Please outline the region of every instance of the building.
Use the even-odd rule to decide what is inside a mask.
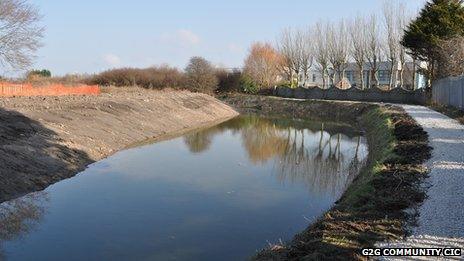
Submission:
[[[426,78],[418,72],[414,72],[414,67],[412,62],[407,62],[403,74],[403,88],[411,90],[426,87]],[[361,88],[361,81],[358,67],[356,63],[348,63],[346,67],[344,83],[337,87],[349,88],[351,86]],[[380,62],[378,65],[378,70],[377,75],[379,82],[379,87],[384,88],[388,88],[390,81],[390,72],[391,62]],[[318,86],[322,87],[323,83],[322,74],[315,69],[312,69],[306,82],[305,86]],[[364,83],[365,87],[374,85],[374,81],[371,76],[371,67],[369,63],[365,63],[363,70]],[[400,64],[394,67],[397,72],[393,74],[394,78],[394,84],[397,88],[401,85],[400,78]],[[329,85],[336,85],[340,83],[333,83],[334,73],[332,69],[328,72],[332,77],[328,77]]]

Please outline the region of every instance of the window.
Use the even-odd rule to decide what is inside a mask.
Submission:
[[[370,76],[371,72],[368,70],[364,70],[363,73],[364,82],[364,86],[358,86],[361,88],[369,87],[370,85]]]
[[[354,81],[354,72],[352,71],[346,71],[346,75],[345,73],[347,79],[348,79],[350,83],[353,83]]]
[[[313,74],[312,77],[312,81],[313,83],[316,82],[317,79],[316,74]]]
[[[379,81],[385,83],[385,82],[389,82],[390,78],[390,71],[386,70],[380,70],[378,73],[378,75]]]

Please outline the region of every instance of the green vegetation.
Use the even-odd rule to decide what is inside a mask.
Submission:
[[[51,71],[50,71],[46,69],[41,69],[43,70],[33,70],[28,73],[28,78],[36,76],[46,78],[50,78],[52,76]]]
[[[256,94],[259,92],[260,88],[249,76],[244,75],[241,79],[240,84],[241,85],[241,89],[244,93],[251,94]]]
[[[345,194],[343,202],[349,208],[363,207],[361,203],[371,196],[370,194],[374,191],[371,182],[382,168],[383,162],[390,158],[394,157],[393,149],[394,151],[395,138],[393,134],[393,127],[391,118],[379,108],[374,109],[362,116],[361,123],[364,129],[368,130],[367,135],[368,140],[377,141],[374,143],[370,143],[369,151],[370,155],[369,160],[366,167],[357,180],[356,185],[349,188]]]
[[[413,57],[428,63],[428,67],[427,71],[429,79],[433,80],[435,75],[435,69],[437,57],[437,49],[442,40],[448,40],[455,37],[464,35],[464,8],[462,0],[434,0],[427,3],[420,13],[418,17],[410,23],[401,42],[409,51]]]

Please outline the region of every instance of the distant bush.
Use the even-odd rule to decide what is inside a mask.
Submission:
[[[28,73],[28,77],[39,76],[39,77],[50,78],[52,75],[50,70],[42,69],[44,70],[33,70]]]
[[[240,82],[241,88],[244,93],[252,94],[256,94],[258,93],[260,89],[259,85],[254,82],[251,78],[247,76],[242,76]]]
[[[45,86],[53,84],[61,84],[69,86],[75,86],[89,84],[90,79],[91,77],[87,74],[66,74],[68,75],[57,77],[44,77],[36,75],[28,75],[26,79],[20,80],[18,81],[21,83],[25,83],[23,82],[29,83],[35,86]]]
[[[192,91],[210,93],[214,92],[218,87],[219,80],[216,75],[216,70],[209,61],[201,57],[192,57],[189,62],[188,66],[186,67],[185,71],[187,78],[187,83],[186,88]]]
[[[26,80],[29,82],[39,82],[44,80],[48,80],[52,76],[50,71],[45,69],[41,70],[33,70],[28,72],[26,76]]]
[[[241,79],[242,75],[241,71],[237,70],[233,70],[232,72],[222,69],[216,71],[216,76],[219,80],[217,92],[241,92]]]
[[[90,84],[95,84],[103,86],[115,86],[119,87],[126,86],[136,86],[153,89],[160,89],[168,87],[175,88],[183,88],[185,85],[185,76],[182,72],[175,68],[167,66],[160,66],[158,67],[154,67],[143,69],[130,68],[114,69],[103,72],[90,78],[88,82]]]

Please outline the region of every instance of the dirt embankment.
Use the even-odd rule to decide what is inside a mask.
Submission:
[[[196,128],[231,118],[238,114],[233,109],[210,96],[182,91],[151,91],[140,89],[120,89],[110,88],[105,90],[103,94],[99,96],[39,97],[0,98],[0,203],[33,191],[41,190],[56,182],[74,175],[83,170],[87,165],[110,155],[136,142],[152,138],[161,138],[176,132]]]
[[[254,113],[272,116],[284,116],[288,117],[308,119],[324,121],[331,121],[339,123],[345,123],[354,125],[358,124],[359,118],[367,111],[379,106],[372,103],[344,101],[309,100],[286,99],[277,97],[252,95],[232,94],[219,96],[219,98],[233,107],[243,113]]]

